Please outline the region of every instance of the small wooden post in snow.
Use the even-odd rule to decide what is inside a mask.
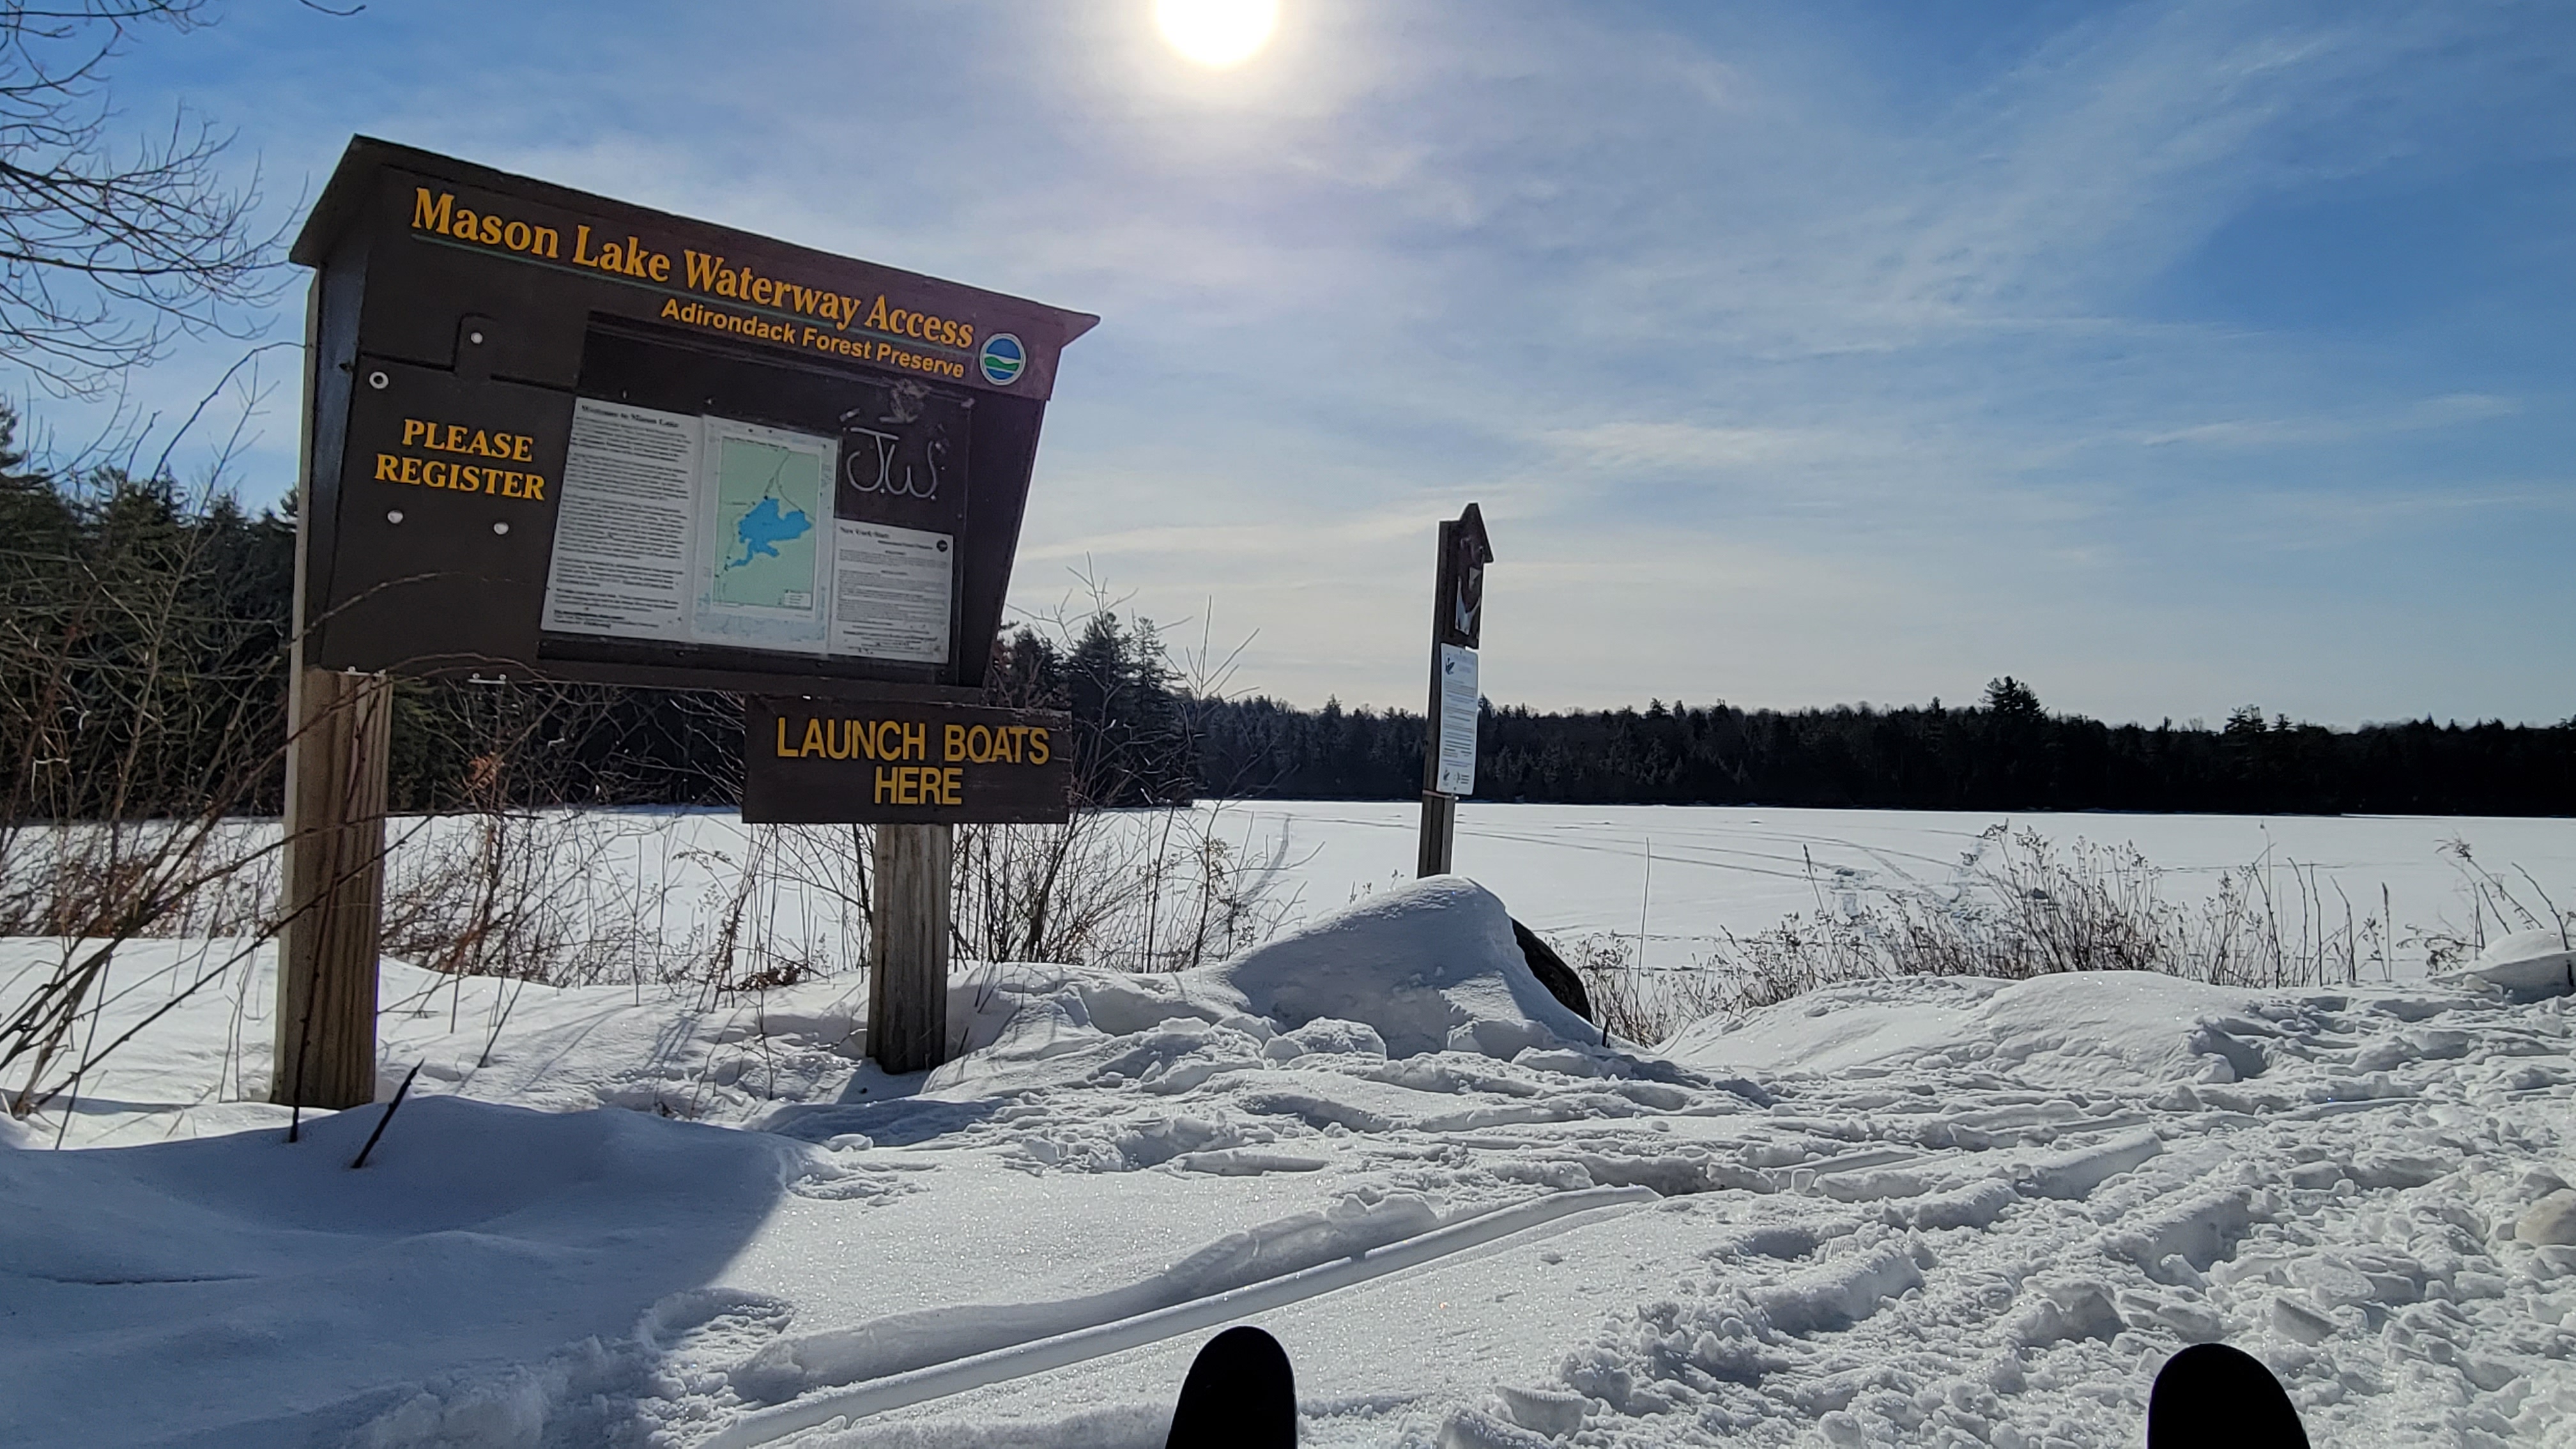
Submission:
[[[947,984],[950,956],[953,826],[938,824],[880,824],[875,832],[873,910],[870,953],[872,974],[867,1052],[887,1073],[908,1073],[932,1068],[947,1060]]]

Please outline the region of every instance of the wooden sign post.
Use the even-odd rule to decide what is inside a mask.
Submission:
[[[290,679],[291,736],[286,760],[283,881],[284,921],[280,942],[271,1101],[336,1110],[371,1102],[377,1089],[374,1025],[378,1001],[377,961],[384,869],[391,691],[385,676],[298,668]]]
[[[307,324],[305,450],[299,489],[295,730],[289,773],[288,914],[274,1093],[306,1105],[347,1106],[374,1093],[374,986],[385,814],[386,677],[570,681],[841,701],[839,749],[860,748],[854,721],[866,710],[967,705],[979,698],[1003,609],[1042,421],[1061,351],[1097,317],[795,245],[364,137],[353,140],[290,251],[315,273]],[[880,949],[889,982],[926,968],[899,942],[926,941],[945,963],[944,839],[972,795],[1022,788],[993,780],[992,721],[960,723],[988,757],[886,761],[887,816],[772,812],[767,819],[885,820]]]
[[[1417,875],[1447,874],[1452,868],[1457,799],[1473,792],[1481,691],[1478,676],[1484,569],[1494,559],[1479,507],[1471,502],[1458,519],[1439,524],[1428,707],[1426,717],[1423,807]]]

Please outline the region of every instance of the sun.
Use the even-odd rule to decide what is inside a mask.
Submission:
[[[1257,53],[1270,39],[1278,19],[1278,0],[1155,0],[1155,21],[1166,41],[1185,58],[1210,68],[1223,69],[1239,65]]]

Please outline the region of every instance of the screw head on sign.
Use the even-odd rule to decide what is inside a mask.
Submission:
[[[402,523],[404,519],[403,511],[398,510],[389,510],[386,516],[388,523],[398,525]]]
[[[483,332],[473,331],[468,334],[468,341],[474,345],[482,345],[485,339]]]
[[[509,523],[504,522],[495,522],[492,526],[493,532],[497,535],[506,535],[509,531]]]
[[[377,390],[382,390],[388,387],[390,380],[388,374],[381,370],[371,371],[368,379],[370,386]]]

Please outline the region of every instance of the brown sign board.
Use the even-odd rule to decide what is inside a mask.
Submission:
[[[985,824],[1062,822],[1071,816],[1070,716],[1059,713],[915,702],[837,702],[821,699],[754,697],[747,700],[742,819],[754,824]]]
[[[292,249],[312,269],[299,609],[307,665],[430,676],[534,677],[801,696],[973,699],[998,628],[1042,419],[1061,350],[1097,318],[685,218],[364,137],[352,142]]]
[[[1495,560],[1478,504],[1469,503],[1458,520],[1444,521],[1439,525],[1439,553],[1436,592],[1438,608],[1434,643],[1474,649],[1480,646],[1485,567]]]

